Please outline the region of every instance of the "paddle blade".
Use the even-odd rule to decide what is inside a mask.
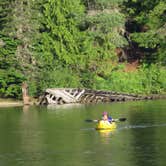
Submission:
[[[89,119],[84,120],[87,122],[93,122],[93,120]]]
[[[124,118],[120,118],[117,120],[122,121],[126,121],[128,119]]]
[[[95,120],[87,119],[84,121],[89,122],[98,122],[98,120]]]

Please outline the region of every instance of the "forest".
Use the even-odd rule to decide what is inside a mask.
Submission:
[[[84,88],[141,94],[166,94],[166,0],[0,0],[0,98],[21,98],[21,86],[24,81],[29,85],[29,92],[31,96],[38,96],[47,88],[57,88],[61,87],[68,88]]]

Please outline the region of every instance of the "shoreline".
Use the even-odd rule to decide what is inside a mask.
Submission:
[[[18,100],[10,99],[7,98],[7,99],[0,98],[0,108],[5,107],[11,107],[24,106],[24,104],[22,100]],[[155,100],[166,99],[166,95],[164,94],[160,94],[158,95],[150,95],[147,97],[149,98],[141,99],[145,101],[148,100]],[[41,104],[37,104],[36,102],[30,102],[29,105],[39,105]],[[110,103],[119,102],[117,101],[113,101]],[[129,100],[132,101],[136,101],[134,100]],[[127,101],[122,101],[124,102],[128,101],[126,100]]]
[[[14,101],[16,102],[12,101],[14,102],[10,101],[8,101],[4,102],[6,101],[2,102],[0,100],[0,108],[3,107],[10,107],[23,106],[23,102],[21,101]]]
[[[21,100],[7,99],[9,98],[6,99],[0,98],[0,108],[3,107],[12,107],[19,106],[23,106],[23,101]]]

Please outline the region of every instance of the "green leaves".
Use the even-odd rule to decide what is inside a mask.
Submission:
[[[163,52],[166,52],[166,47],[164,46],[166,43],[166,25],[166,19],[165,15],[166,9],[166,2],[161,0],[151,0],[141,1],[137,0],[135,1],[129,1],[125,3],[126,6],[129,11],[132,10],[132,13],[129,13],[130,22],[131,20],[135,20],[136,27],[132,33],[133,34],[130,34],[132,41],[136,43],[142,52],[141,54],[147,55],[143,57],[145,58],[143,59],[149,59],[149,63],[159,63],[163,65],[165,65],[166,59],[165,54],[164,56]],[[149,57],[153,57],[150,60]]]
[[[4,70],[0,70],[0,97],[5,97],[20,98],[21,96],[21,85],[22,83],[25,79],[21,73],[13,68],[14,69],[10,68],[12,69]]]
[[[149,66],[145,65],[141,65],[139,70],[132,72],[125,72],[122,70],[116,70],[111,72],[109,77],[106,79],[100,78],[102,77],[97,77],[96,80],[97,89],[107,89],[112,91],[123,92],[138,94],[151,94],[164,93],[166,90],[166,75],[165,68],[162,68],[157,65],[153,65]]]
[[[154,9],[150,11],[148,15],[148,22],[147,24],[150,28],[154,29],[158,29],[159,28],[164,24],[165,24],[166,20],[165,16],[166,8],[166,2],[161,1],[153,8]]]
[[[51,51],[54,58],[61,61],[66,64],[68,65],[75,64],[76,58],[77,60],[78,49],[77,45],[79,44],[79,36],[82,34],[78,32],[77,23],[75,20],[76,16],[80,14],[81,9],[75,12],[75,8],[72,6],[76,5],[76,7],[77,7],[79,3],[75,1],[62,1],[64,2],[58,1],[51,1],[43,6],[45,6],[44,16],[45,14],[45,29],[50,31],[47,35],[48,35],[49,41],[52,46],[50,51]],[[42,41],[47,43],[46,38]]]
[[[19,70],[21,70],[21,67],[18,65],[16,56],[15,54],[17,46],[19,42],[5,35],[0,34],[0,38],[3,42],[4,43],[3,46],[0,47],[0,97],[11,97],[16,98],[20,97],[21,93],[21,84],[25,79]]]
[[[166,25],[165,14],[166,6],[164,1],[158,0],[148,0],[144,1],[136,0],[47,0],[12,0],[8,1],[4,0],[0,0],[0,94],[1,96],[20,97],[20,86],[26,75],[26,80],[29,86],[30,94],[32,95],[41,93],[43,89],[50,87],[84,87],[96,89],[105,89],[128,92],[139,93],[143,93],[145,88],[145,93],[159,93],[165,91],[165,85],[162,80],[161,76],[165,78],[164,69],[158,70],[152,65],[144,67],[133,74],[123,72],[123,65],[119,65],[117,56],[115,50],[127,47],[126,56],[137,56],[137,49],[142,51],[140,60],[143,56],[143,63],[149,58],[151,63],[166,64],[166,60],[165,56],[166,52]],[[132,23],[131,32],[126,32],[125,25],[126,20]],[[134,42],[137,48],[133,55],[130,52]],[[124,13],[127,9],[128,13]]]

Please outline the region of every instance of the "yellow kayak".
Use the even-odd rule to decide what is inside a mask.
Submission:
[[[97,125],[96,128],[96,130],[108,130],[112,131],[112,130],[116,129],[116,123],[114,122],[111,123],[107,121],[101,120],[100,120]]]

